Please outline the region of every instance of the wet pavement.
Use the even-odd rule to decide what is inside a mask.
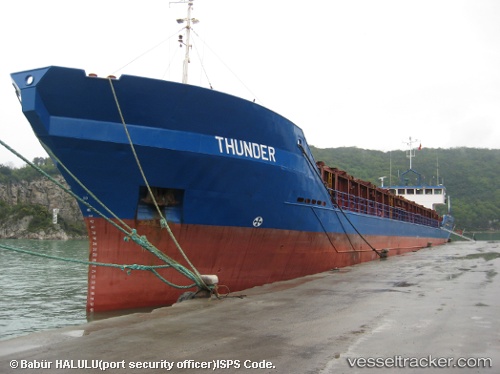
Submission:
[[[151,312],[112,318],[81,325],[37,333],[0,342],[0,373],[36,372],[41,373],[103,373],[148,373],[152,372],[199,373],[211,371],[229,373],[434,373],[500,373],[500,242],[461,242],[422,250],[404,255],[331,271],[290,281],[276,283],[232,294],[223,299],[195,299]]]

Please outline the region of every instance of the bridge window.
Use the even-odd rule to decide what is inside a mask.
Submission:
[[[428,195],[432,195],[433,191],[432,189],[425,189],[425,194]]]
[[[414,189],[407,189],[407,194],[412,195],[414,194]]]

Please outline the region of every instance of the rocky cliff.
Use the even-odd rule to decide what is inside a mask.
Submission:
[[[24,181],[0,183],[0,238],[52,239],[59,239],[63,240],[86,237],[86,232],[82,215],[74,198],[69,195],[52,182],[45,178],[40,178],[30,181]],[[57,223],[53,222],[54,209],[58,209],[57,218]],[[60,176],[55,178],[64,185],[64,179]]]

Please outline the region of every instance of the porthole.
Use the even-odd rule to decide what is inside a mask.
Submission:
[[[34,82],[34,77],[32,75],[28,75],[27,77],[26,75],[25,82],[27,86],[28,84],[28,86],[33,84]]]

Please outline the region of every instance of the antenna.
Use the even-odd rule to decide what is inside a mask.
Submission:
[[[439,185],[439,159],[437,154],[436,156],[436,169],[437,167],[436,174],[436,181],[437,183],[435,184]]]
[[[391,150],[389,155],[390,157],[389,174],[389,185],[392,186],[392,151]]]

